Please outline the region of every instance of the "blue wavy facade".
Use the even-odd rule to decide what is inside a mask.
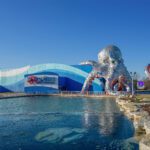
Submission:
[[[1,71],[0,72],[0,92],[24,92],[25,87],[24,86],[25,77],[27,74],[31,74],[48,72],[52,72],[58,74],[59,78],[59,90],[66,91],[81,91],[83,84],[85,80],[92,68],[91,66],[75,65],[68,65],[51,63],[49,64],[44,64],[33,66],[27,66],[22,68],[9,70]],[[103,91],[103,84],[99,79],[95,79],[92,84],[92,85],[89,90],[92,91]]]

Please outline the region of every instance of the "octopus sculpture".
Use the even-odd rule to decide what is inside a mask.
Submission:
[[[113,45],[110,45],[103,49],[98,53],[98,62],[89,60],[90,61],[85,61],[80,63],[83,65],[90,65],[92,66],[92,70],[87,77],[83,85],[82,90],[81,92],[83,93],[88,90],[92,82],[95,78],[104,78],[105,80],[105,90],[107,93],[111,93],[113,91],[125,91],[130,92],[131,87],[130,82],[131,84],[131,77],[124,64],[124,63],[121,52],[119,48]]]

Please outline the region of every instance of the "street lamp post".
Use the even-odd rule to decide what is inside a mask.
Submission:
[[[130,72],[130,73],[132,80],[132,96],[134,96],[134,79],[136,75],[136,72]]]

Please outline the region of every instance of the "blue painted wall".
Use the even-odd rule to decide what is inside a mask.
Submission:
[[[34,94],[45,94],[58,93],[59,91],[59,90],[52,88],[45,87],[41,86],[42,87],[38,86],[40,87],[35,86],[37,87],[26,87],[24,88],[25,92],[24,90],[25,93]]]

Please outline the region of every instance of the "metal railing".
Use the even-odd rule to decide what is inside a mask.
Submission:
[[[113,96],[127,96],[131,94],[132,93],[130,93],[123,91],[119,92],[121,91],[117,92],[119,91],[115,92],[113,91],[108,94],[104,91],[93,91],[95,92],[91,91],[86,91],[83,93],[80,92],[82,91],[58,91],[60,92],[51,93],[47,94],[49,93],[45,94],[39,93],[20,93],[22,92],[18,93],[20,92],[16,93],[2,93],[0,94],[0,98],[11,97],[25,96],[40,95],[66,95],[71,96],[69,95],[74,96],[105,96],[107,95],[110,96],[108,95]]]
[[[60,94],[64,95],[62,94],[70,95],[105,95],[105,92],[101,91],[93,91],[95,92],[91,91],[87,91],[83,93],[80,92],[82,91],[60,91],[59,94]]]

